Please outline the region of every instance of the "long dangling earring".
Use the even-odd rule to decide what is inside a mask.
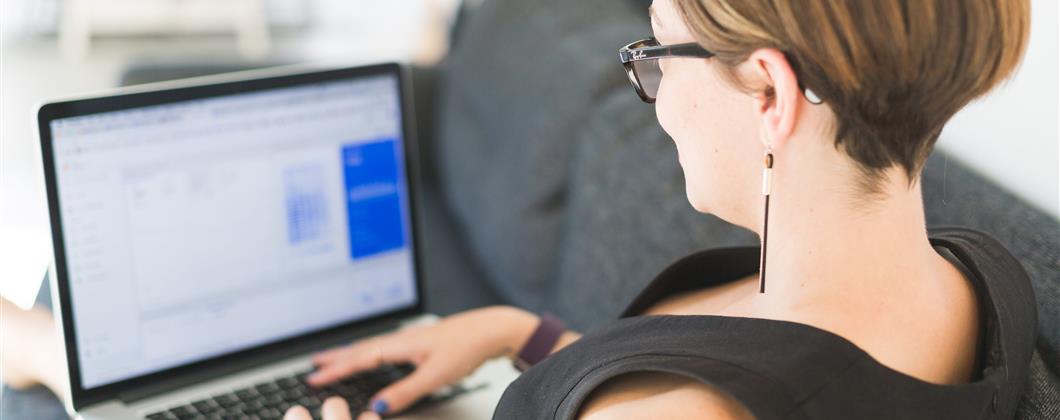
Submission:
[[[771,188],[771,174],[773,163],[773,156],[771,146],[767,146],[764,158],[764,166],[762,178],[762,193],[764,196],[764,217],[762,231],[762,242],[760,259],[759,284],[760,282],[759,293],[765,293],[766,267],[766,253],[768,234],[769,207]]]

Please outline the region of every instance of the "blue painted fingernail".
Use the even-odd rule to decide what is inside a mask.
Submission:
[[[372,402],[371,407],[373,411],[379,414],[383,414],[387,412],[389,408],[388,404],[384,400],[378,399]]]

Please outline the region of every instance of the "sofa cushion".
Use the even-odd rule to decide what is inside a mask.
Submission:
[[[625,79],[616,62],[619,43],[650,33],[643,10],[631,3],[606,0],[542,1],[495,0],[486,2],[461,27],[460,39],[443,66],[439,87],[438,170],[448,204],[471,244],[471,249],[488,277],[507,300],[532,308],[541,307],[544,293],[554,281],[562,215],[565,206],[574,135],[603,95]]]
[[[1032,356],[1027,386],[1017,408],[1015,418],[1021,420],[1054,420],[1060,418],[1060,380],[1044,363],[1040,353],[1036,351]]]

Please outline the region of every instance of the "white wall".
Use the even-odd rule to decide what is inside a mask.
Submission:
[[[1029,44],[1022,66],[1009,82],[959,112],[943,131],[937,147],[1031,203],[1056,217],[1060,206],[1060,32],[1060,3],[1056,0],[1032,0],[1032,22]]]

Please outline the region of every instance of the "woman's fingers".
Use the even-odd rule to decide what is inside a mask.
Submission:
[[[316,371],[308,376],[306,380],[310,385],[319,386],[328,384],[357,372],[377,368],[384,362],[383,355],[383,340],[372,339],[343,348],[334,350],[336,352],[321,357],[329,360],[323,364],[319,363]]]
[[[318,366],[317,371],[309,375],[305,380],[312,386],[323,386],[358,372],[374,369],[385,363],[395,364],[400,363],[415,362],[413,355],[416,354],[416,346],[410,341],[414,341],[412,337],[404,335],[390,335],[357,343],[345,349],[336,349],[342,352],[326,356],[330,361]]]
[[[321,417],[325,420],[351,420],[350,409],[346,401],[342,398],[333,396],[326,399],[321,408]]]
[[[360,414],[357,418],[357,420],[381,420],[381,418],[378,414],[373,411],[365,411]]]
[[[312,420],[312,417],[310,413],[305,407],[301,406],[294,406],[289,408],[284,415],[283,420]]]
[[[321,366],[332,362],[339,359],[344,355],[347,354],[354,345],[350,344],[334,348],[317,353],[312,356],[312,361],[314,365]]]
[[[343,398],[334,396],[326,399],[323,403],[320,409],[323,420],[351,420],[351,415],[348,403]],[[304,406],[292,406],[284,415],[283,420],[312,420],[311,413]]]

